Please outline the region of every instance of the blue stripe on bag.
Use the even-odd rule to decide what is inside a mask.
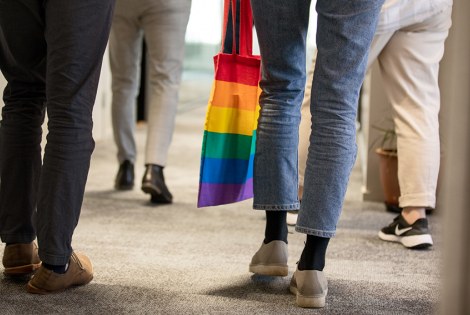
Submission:
[[[226,159],[210,158],[204,157],[201,164],[204,165],[201,181],[204,183],[219,184],[244,184],[248,179],[253,177],[253,165],[254,155],[250,155],[249,160],[239,159]]]

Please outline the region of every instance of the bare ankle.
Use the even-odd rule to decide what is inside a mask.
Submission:
[[[401,213],[402,216],[408,224],[413,224],[417,220],[422,218],[426,218],[426,211],[424,207],[404,207]]]

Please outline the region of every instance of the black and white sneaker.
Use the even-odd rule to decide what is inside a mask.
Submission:
[[[421,249],[426,248],[433,245],[432,237],[429,233],[428,222],[426,218],[422,218],[417,220],[412,224],[408,224],[401,214],[397,216],[391,224],[383,228],[379,233],[379,238],[386,241],[398,242],[404,245],[405,247],[415,249]]]

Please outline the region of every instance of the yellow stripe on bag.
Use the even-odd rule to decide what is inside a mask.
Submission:
[[[214,85],[215,91],[213,90],[211,94],[211,101],[212,105],[217,107],[234,108],[248,110],[254,110],[256,105],[259,101],[259,95],[261,91],[258,86],[253,86],[232,82],[216,81]]]
[[[259,106],[257,106],[256,110],[245,110],[212,106],[207,114],[212,118],[206,122],[205,130],[212,132],[238,134],[251,136],[256,126],[259,113]]]

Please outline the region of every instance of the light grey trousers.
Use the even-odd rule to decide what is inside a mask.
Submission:
[[[148,52],[147,65],[148,76],[147,93],[147,119],[148,123],[145,158],[145,164],[154,164],[165,166],[174,128],[184,53],[185,36],[192,0],[117,0],[110,37],[109,46],[110,61],[112,76],[112,118],[114,137],[117,146],[119,164],[128,159],[135,164],[136,156],[136,146],[134,135],[136,120],[136,99],[139,87],[140,68],[142,53],[142,41],[145,37]]]

